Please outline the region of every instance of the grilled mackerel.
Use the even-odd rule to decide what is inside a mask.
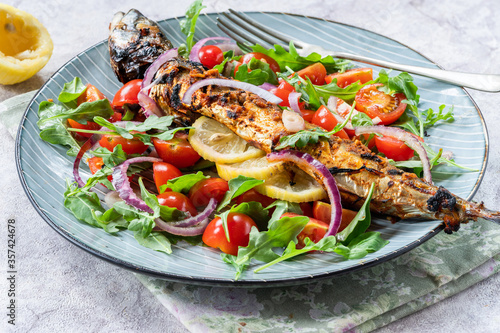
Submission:
[[[161,54],[172,48],[171,42],[165,38],[158,25],[153,21],[147,18],[135,9],[131,9],[127,14],[120,12],[116,13],[109,27],[109,35],[108,42],[111,64],[114,71],[119,81],[125,83],[134,79],[142,79],[146,70],[157,58]]]
[[[444,223],[446,232],[451,233],[459,229],[460,223],[479,218],[500,221],[500,213],[488,210],[481,204],[469,202],[454,195],[444,188],[428,184],[412,173],[405,172],[389,164],[386,159],[375,155],[358,140],[352,141],[333,137],[328,140],[322,140],[316,144],[309,145],[299,150],[309,154],[324,164],[336,179],[343,201],[355,206],[360,206],[367,195],[371,184],[375,183],[375,191],[370,205],[373,211],[403,219],[410,218],[441,219]],[[196,81],[209,78],[221,78],[217,70],[207,70],[200,64],[177,58],[166,63],[156,74],[159,83],[152,88],[150,94],[166,115],[173,115],[177,122],[182,125],[192,122],[201,115],[209,117],[225,125],[242,138],[254,146],[270,154],[278,144],[281,137],[292,134],[286,130],[281,119],[282,111],[278,106],[270,103],[251,93],[236,89],[216,86],[209,86],[198,90],[193,96],[191,105],[185,105],[181,101],[186,90]],[[321,176],[304,169],[321,184],[323,183]],[[308,124],[310,128],[315,126]]]

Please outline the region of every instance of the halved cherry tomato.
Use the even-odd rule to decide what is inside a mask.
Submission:
[[[181,133],[177,132],[174,138],[166,141],[155,138],[152,139],[155,148],[159,156],[164,161],[173,165],[179,168],[184,168],[192,166],[200,159],[200,155],[196,152],[188,141]]]
[[[178,168],[171,164],[164,162],[154,162],[153,165],[153,173],[154,171],[153,177],[159,194],[160,192],[160,187],[165,184],[170,180],[182,176],[182,172]],[[170,189],[165,190],[170,192]]]
[[[268,206],[273,203],[276,199],[271,198],[258,192],[254,189],[250,189],[237,197],[236,202],[238,205],[244,202],[251,202],[253,201],[261,203],[264,208]]]
[[[273,72],[281,72],[280,67],[278,63],[272,58],[262,53],[256,52],[251,52],[242,56],[240,60],[240,62],[244,64],[248,64],[250,62],[252,58],[256,58],[256,59],[268,64],[270,68]]]
[[[81,124],[78,122],[72,119],[67,119],[68,124],[71,128],[87,130],[98,130],[102,127],[96,123],[91,121],[87,121],[87,124]],[[90,138],[93,134],[94,133],[75,132],[79,135],[85,138]]]
[[[102,99],[106,98],[96,87],[91,84],[87,84],[86,89],[77,99],[77,106],[85,102],[93,102]],[[72,119],[67,119],[68,125],[72,128],[88,130],[98,130],[102,127],[94,122],[88,120],[86,124],[82,124]],[[86,138],[89,138],[94,134],[90,133],[76,132],[76,134]]]
[[[372,80],[373,80],[373,70],[370,68],[356,68],[354,69],[348,70],[343,73],[335,73],[327,75],[325,78],[326,83],[331,83],[333,79],[337,78],[337,85],[342,88],[343,88],[355,82],[360,81],[361,84],[363,84]]]
[[[304,245],[304,241],[306,237],[315,243],[321,240],[324,236],[329,227],[327,223],[313,218],[309,218],[309,221],[301,232],[297,236],[298,243],[297,244],[297,248],[303,248],[305,244]],[[287,217],[292,217],[301,216],[301,215],[293,213],[284,213],[280,218]]]
[[[290,91],[290,92],[294,92],[296,91],[294,87],[290,84],[284,80],[282,79],[280,79],[278,88]]]
[[[271,89],[270,92],[272,93],[281,99],[282,99],[282,102],[278,104],[283,107],[290,107],[289,101],[288,98],[291,92],[291,91],[279,88],[274,88],[276,89]]]
[[[320,201],[316,201],[313,205],[313,214],[314,218],[324,222],[330,225],[331,217],[331,205],[327,203]],[[346,228],[357,214],[357,212],[350,210],[346,209],[342,209],[342,217],[341,224],[339,228],[339,232]]]
[[[167,191],[157,196],[159,204],[165,206],[176,208],[182,211],[187,212],[193,216],[197,215],[198,212],[189,198],[183,194],[178,192]]]
[[[369,117],[373,119],[377,117],[382,121],[378,124],[387,125],[393,123],[403,114],[406,108],[406,104],[401,102],[407,98],[404,94],[398,93],[392,96],[378,90],[377,87],[384,85],[378,82],[377,84],[368,85],[359,90],[356,94],[355,98],[357,110],[366,113]]]
[[[208,178],[197,183],[190,189],[189,193],[189,197],[195,206],[198,207],[206,206],[209,202],[211,198],[215,198],[219,202],[221,202],[223,198],[225,193],[229,190],[228,182],[223,179],[219,178]]]
[[[311,122],[313,117],[315,113],[315,111],[311,110],[301,109],[300,111],[304,120],[308,122]]]
[[[89,168],[92,174],[94,174],[102,168],[104,164],[103,159],[100,157],[95,156],[90,158],[87,161]],[[112,175],[108,175],[107,178],[110,182],[113,178]],[[129,182],[131,182],[134,176],[132,175],[130,176],[128,176]]]
[[[297,72],[300,77],[304,79],[307,77],[311,80],[312,83],[316,85],[323,85],[325,82],[326,72],[327,74],[326,69],[323,64],[319,63],[315,63],[315,64],[309,66]]]
[[[409,159],[414,156],[414,151],[403,142],[393,137],[387,136],[379,137],[375,135],[375,143],[379,152],[383,153],[386,157],[392,159],[396,161],[404,161]],[[424,139],[418,137],[421,142]]]
[[[141,89],[142,79],[136,79],[126,83],[126,84],[121,87],[115,95],[112,102],[112,107],[115,109],[120,109],[126,104],[139,104],[138,98],[138,94]]]
[[[141,154],[147,150],[148,146],[138,139],[134,138],[135,139],[127,139],[117,135],[105,135],[99,140],[99,144],[103,147],[111,151],[119,144],[121,144],[123,151],[127,154]]]
[[[229,213],[227,219],[227,226],[230,242],[227,241],[221,218],[217,217],[210,222],[204,232],[202,238],[203,242],[207,245],[214,248],[219,248],[222,252],[233,255],[237,255],[239,246],[246,247],[249,242],[249,235],[252,227],[257,227],[254,221],[247,215],[240,213]]]
[[[302,211],[302,215],[310,217],[313,217],[313,212],[311,204],[308,202],[302,202],[304,203],[300,203],[299,205]]]
[[[91,84],[87,84],[86,87],[87,87],[85,91],[79,96],[77,100],[77,104],[79,105],[85,102],[92,102],[106,98],[103,93],[100,92],[95,86]]]
[[[111,117],[110,116],[109,121],[113,123],[119,121],[121,121],[123,116],[122,113],[115,111]]]
[[[333,130],[338,123],[337,119],[335,117],[325,106],[321,106],[315,113],[311,120],[311,123],[321,127],[329,131]],[[349,139],[349,137],[343,129],[338,132],[334,134],[334,135],[339,137],[343,139]]]
[[[223,52],[218,46],[214,45],[206,45],[200,48],[198,55],[200,61],[204,66],[210,69],[219,64],[224,60],[224,57]]]
[[[368,148],[371,149],[375,146],[375,139],[376,135],[373,135],[372,139],[367,143],[365,142],[370,138],[371,134],[361,134],[361,136],[355,138],[362,140],[361,139],[361,138],[362,135],[363,139],[363,141]]]

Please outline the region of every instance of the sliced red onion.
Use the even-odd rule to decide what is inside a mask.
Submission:
[[[228,51],[229,50],[240,50],[238,46],[236,44],[231,38],[227,37],[208,37],[202,39],[195,44],[192,48],[189,56],[189,60],[192,61],[196,62],[200,62],[199,56],[199,52],[200,50],[208,41],[217,40],[225,41],[225,43],[215,44],[217,46],[224,52]]]
[[[141,107],[145,116],[148,117],[154,114],[160,117],[163,115],[160,108],[159,108],[157,104],[152,98],[147,95],[145,91],[148,91],[145,89],[140,91],[138,94],[138,98],[139,104]]]
[[[355,135],[377,133],[386,136],[390,136],[402,141],[409,147],[415,151],[419,156],[422,163],[423,169],[423,180],[430,184],[433,184],[432,180],[432,176],[430,170],[430,162],[426,151],[424,147],[418,138],[414,135],[399,128],[393,127],[381,126],[360,126],[355,129]]]
[[[217,205],[217,199],[211,198],[206,208],[202,212],[195,216],[180,221],[174,222],[166,222],[159,218],[155,219],[156,226],[172,234],[183,236],[192,236],[201,235],[206,228],[209,222],[209,217],[213,212]]]
[[[130,164],[146,162],[160,162],[163,160],[159,158],[147,157],[138,157],[129,159],[114,168],[112,175],[113,176],[112,183],[118,193],[120,198],[128,204],[140,210],[144,211],[148,213],[154,213],[152,209],[141,199],[134,193],[127,175],[127,170]]]
[[[301,96],[301,93],[293,92],[289,94],[288,99],[290,107],[293,111],[302,116],[299,105],[299,100]]]
[[[178,56],[178,52],[176,47],[167,51],[158,57],[148,68],[145,73],[144,78],[141,85],[141,90],[150,85],[154,76],[160,67],[164,64],[169,60],[173,58]]]
[[[383,121],[379,118],[381,117],[376,116],[378,117],[373,118],[372,121],[374,125],[377,125],[381,123]]]
[[[216,45],[224,52],[230,51],[231,50],[233,51],[235,56],[238,56],[243,54],[242,50],[239,47],[236,43],[218,43],[214,45]]]
[[[267,155],[268,161],[289,161],[294,163],[303,170],[308,170],[320,175],[325,189],[329,197],[332,209],[331,210],[331,222],[325,236],[336,235],[341,224],[342,210],[340,194],[334,178],[326,167],[320,162],[308,154],[294,150],[283,150],[278,152],[274,152]]]
[[[327,105],[328,109],[332,112],[334,113],[338,113],[337,108],[338,102],[338,98],[334,96],[331,96],[328,100]]]
[[[453,152],[451,151],[443,151],[441,155],[441,157],[445,159],[450,160],[453,158]]]
[[[267,91],[270,91],[271,89],[275,89],[278,87],[270,83],[266,82],[265,83],[261,84],[263,85],[257,86]]]
[[[84,187],[85,185],[79,174],[79,166],[82,159],[85,154],[88,150],[95,149],[98,144],[98,143],[102,136],[102,134],[93,134],[82,146],[79,151],[77,155],[73,164],[73,171],[74,179],[77,183],[79,187]]]
[[[108,207],[108,208],[112,208],[115,203],[123,200],[119,197],[119,196],[118,192],[114,191],[109,191],[104,197],[104,201]]]
[[[271,103],[277,104],[283,102],[280,98],[269,92],[263,89],[249,83],[243,82],[238,81],[230,79],[220,79],[215,78],[211,79],[204,79],[197,82],[190,86],[183,95],[182,102],[187,105],[191,104],[192,95],[193,95],[195,91],[203,87],[211,85],[215,85],[227,87],[244,90],[255,94]]]
[[[302,116],[295,112],[285,109],[282,113],[282,121],[286,129],[290,132],[295,133],[301,130],[305,130],[305,122]]]

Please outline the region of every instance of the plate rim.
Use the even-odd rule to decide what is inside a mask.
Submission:
[[[107,43],[107,38],[94,44],[72,57],[55,71],[37,91],[30,101],[22,117],[16,133],[15,148],[15,155],[16,169],[24,191],[32,205],[45,222],[64,238],[81,249],[103,260],[128,270],[164,280],[175,282],[209,286],[262,287],[289,286],[304,284],[351,273],[383,263],[401,255],[415,248],[435,236],[444,228],[442,223],[421,237],[403,247],[379,257],[371,259],[354,266],[331,272],[326,272],[308,276],[267,281],[263,280],[242,280],[195,277],[162,272],[127,262],[92,248],[74,237],[67,231],[59,227],[41,208],[31,193],[25,178],[21,164],[21,137],[28,112],[42,89],[46,87],[60,71],[76,58],[101,45]],[[424,58],[434,65],[442,69],[444,68],[417,50],[382,34],[363,28],[354,25],[312,16],[282,12],[245,11],[244,13],[253,14],[277,14],[323,21],[353,28],[372,33],[397,43],[411,50]],[[483,179],[489,157],[489,133],[482,113],[475,101],[465,88],[457,86],[464,92],[472,103],[478,115],[484,130],[485,140],[485,149],[483,162],[476,182],[466,200],[471,200],[476,193]],[[157,22],[182,19],[184,15],[163,19]],[[224,12],[215,12],[211,13],[202,13],[206,16],[213,15],[219,15]]]

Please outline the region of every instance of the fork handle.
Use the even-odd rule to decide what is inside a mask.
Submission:
[[[459,72],[450,71],[438,69],[421,67],[417,66],[400,64],[371,58],[353,54],[341,52],[333,52],[332,56],[339,58],[357,61],[364,63],[408,72],[432,78],[456,85],[488,92],[500,92],[500,75],[492,74],[479,74]]]

